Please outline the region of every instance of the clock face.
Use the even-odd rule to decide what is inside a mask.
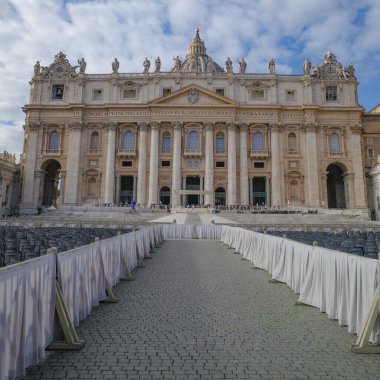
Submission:
[[[337,73],[337,69],[336,65],[332,64],[326,64],[324,67],[324,74],[328,77],[332,77],[336,75]]]
[[[52,70],[56,76],[62,76],[66,74],[67,69],[66,69],[65,65],[61,64],[57,64],[53,66]]]

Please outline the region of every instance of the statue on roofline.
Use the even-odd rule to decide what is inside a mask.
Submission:
[[[239,67],[239,74],[245,74],[247,65],[243,57],[239,60],[240,69]]]
[[[119,66],[119,62],[116,57],[112,63],[112,72],[114,73],[118,73]]]

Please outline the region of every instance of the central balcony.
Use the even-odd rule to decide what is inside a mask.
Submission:
[[[251,150],[250,153],[250,158],[264,158],[269,157],[269,151],[267,150]]]
[[[127,158],[136,157],[136,150],[134,149],[118,149],[117,152],[117,156],[119,157],[123,157]]]
[[[184,149],[184,156],[187,157],[201,157],[203,154],[201,149]]]

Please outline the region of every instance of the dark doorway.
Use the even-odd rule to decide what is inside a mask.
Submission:
[[[169,205],[170,203],[170,188],[166,186],[165,186],[160,189],[160,201],[162,205]]]
[[[43,169],[46,172],[44,182],[44,189],[43,194],[42,205],[47,206],[53,206],[51,205],[57,206],[57,200],[60,195],[60,174],[61,166],[59,162],[55,160],[48,160],[44,165]]]
[[[220,187],[218,187],[215,191],[215,205],[219,206],[227,204],[226,203],[226,192],[224,188]]]
[[[200,177],[198,176],[187,176],[186,179],[186,190],[192,190],[197,193],[200,189]],[[200,195],[198,194],[188,194],[186,197],[186,205],[195,205],[200,204]]]
[[[254,177],[252,181],[253,200],[253,204],[259,206],[266,205],[266,177]]]
[[[120,201],[121,205],[130,204],[133,199],[134,178],[133,176],[121,176],[121,182],[120,187],[121,185],[120,192]]]
[[[346,204],[345,191],[343,176],[343,170],[338,165],[332,164],[328,166],[327,171],[328,172],[327,179],[328,206],[328,208],[337,208],[339,209],[346,208]]]

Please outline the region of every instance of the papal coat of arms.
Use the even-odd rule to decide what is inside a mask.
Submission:
[[[197,89],[195,88],[193,88],[189,90],[188,95],[188,101],[193,104],[197,103],[199,100],[199,94]]]

